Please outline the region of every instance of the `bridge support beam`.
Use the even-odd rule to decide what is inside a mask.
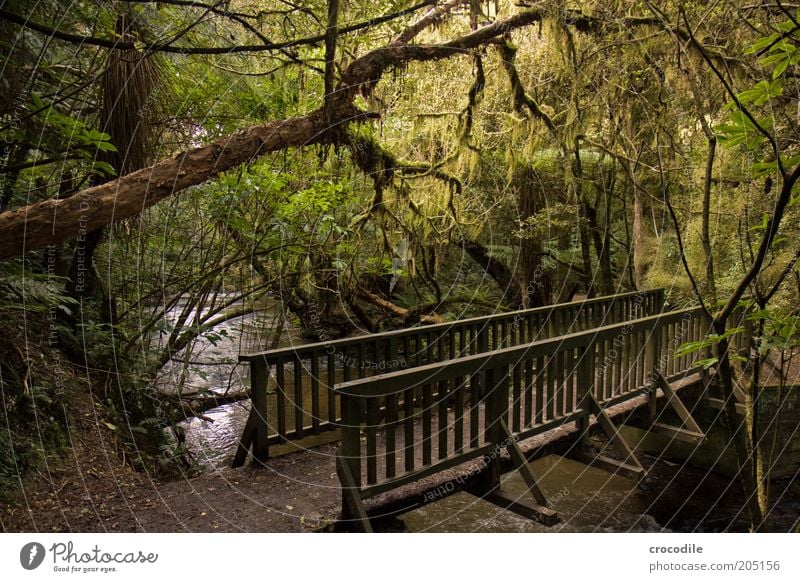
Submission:
[[[649,428],[655,432],[664,433],[672,438],[693,444],[697,444],[705,441],[706,437],[705,433],[682,402],[673,388],[660,372],[656,370],[653,372],[654,388],[650,397],[654,399],[656,387],[661,389],[666,399],[667,404],[675,411],[683,423],[683,427],[677,427],[663,423],[653,422]]]
[[[351,471],[350,466],[343,457],[343,452],[337,449],[336,456],[336,467],[338,476],[342,487],[342,511],[341,520],[345,522],[357,524],[363,533],[373,533],[372,527],[361,497],[359,488],[356,484],[355,478]]]
[[[588,421],[582,422],[581,435],[577,447],[565,456],[582,463],[614,473],[619,473],[638,481],[646,475],[646,471],[630,446],[616,427],[606,411],[602,407],[591,392],[587,392],[583,398],[583,405],[588,414],[594,414],[599,425],[616,451],[624,460],[620,461],[603,455],[589,455],[584,451],[585,436],[588,432]]]
[[[251,446],[255,439],[255,410],[251,408],[241,438],[238,443],[237,448],[232,465],[233,468],[238,468],[244,466]]]
[[[500,489],[499,482],[494,489],[483,495],[484,499],[524,517],[531,519],[549,527],[559,522],[559,518],[557,512],[551,509],[545,496],[539,486],[533,470],[504,419],[500,419],[499,424],[505,438],[503,443],[510,456],[515,469],[519,472],[528,489],[536,503],[531,503],[521,498],[507,494]]]
[[[498,506],[549,527],[559,522],[558,513],[549,508],[545,496],[539,487],[533,471],[506,422],[508,373],[507,369],[487,371],[486,381],[489,394],[485,404],[489,428],[487,432],[495,447],[483,475],[469,489],[470,493]],[[520,474],[533,498],[532,501],[504,492],[501,486],[499,468],[499,454],[502,449],[507,450],[510,455],[513,465]]]
[[[254,466],[263,466],[269,457],[268,440],[267,401],[267,385],[269,373],[269,368],[264,358],[255,358],[250,362],[251,400],[251,409],[242,436],[238,444],[232,467],[237,468],[243,466],[246,460],[250,448],[252,445],[253,461]]]

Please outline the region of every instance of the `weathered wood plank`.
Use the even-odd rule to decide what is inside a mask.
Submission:
[[[517,514],[523,517],[537,522],[549,527],[557,524],[560,520],[558,514],[553,510],[544,506],[531,503],[522,498],[510,494],[501,490],[497,490],[486,493],[480,495],[482,499],[499,507]]]
[[[345,521],[355,521],[364,533],[374,533],[371,524],[363,504],[360,489],[352,473],[352,467],[343,456],[341,450],[338,450],[336,454],[336,464],[337,472],[342,488],[342,519]]]
[[[658,384],[665,396],[668,404],[679,416],[689,432],[697,434],[705,434],[702,429],[692,416],[670,384],[659,371],[655,371],[654,375]]]

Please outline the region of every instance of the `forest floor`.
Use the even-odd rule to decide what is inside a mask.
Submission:
[[[271,459],[267,468],[222,469],[197,476],[159,482],[129,466],[120,454],[113,435],[92,413],[91,400],[87,398],[80,411],[73,411],[70,429],[72,438],[71,457],[41,472],[24,487],[18,505],[4,507],[0,513],[0,529],[9,532],[35,531],[47,532],[303,532],[324,527],[336,518],[340,508],[341,495],[333,459],[334,445],[326,445],[306,454],[294,454]]]

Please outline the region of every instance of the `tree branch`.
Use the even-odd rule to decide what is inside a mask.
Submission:
[[[335,62],[336,46],[339,32],[338,25],[338,21],[340,9],[339,0],[328,0],[328,10],[327,27],[325,37],[325,61],[324,84],[324,114],[327,129],[333,125],[333,115],[335,104],[334,100],[335,76]]]
[[[101,38],[64,32],[31,20],[18,14],[0,8],[0,18],[23,27],[60,40],[76,44],[123,50],[143,50],[147,52],[162,52],[192,55],[205,55],[271,51],[277,51],[300,46],[317,45],[325,41],[325,34],[287,41],[220,47],[196,47],[174,46],[168,43],[146,43],[124,42],[106,38]],[[436,0],[426,0],[415,6],[344,27],[340,31],[341,35],[372,27],[405,16],[434,3]]]
[[[450,0],[443,4],[434,6],[428,12],[398,35],[391,44],[397,46],[406,44],[419,34],[424,29],[441,21],[447,14],[460,5],[464,4],[469,0]]]
[[[551,117],[543,111],[534,98],[526,93],[515,65],[515,60],[517,49],[508,41],[498,46],[501,53],[502,63],[507,73],[511,85],[514,104],[514,108],[523,115],[526,108],[532,116],[541,120],[554,137],[556,134],[555,126]]]
[[[191,186],[202,183],[226,171],[271,152],[317,144],[333,143],[335,132],[327,132],[323,110],[317,110],[309,115],[271,122],[250,128],[212,143],[161,161],[150,167],[126,175],[102,185],[84,190],[66,199],[45,201],[0,214],[0,259],[21,255],[29,250],[57,243],[83,235],[102,226],[136,215],[154,204]],[[433,61],[467,53],[510,31],[539,21],[545,13],[538,9],[529,9],[446,43],[424,46],[411,45],[395,46],[375,50],[352,62],[343,75],[335,99],[335,116],[341,127],[370,117],[352,104],[357,93],[373,86],[388,69],[410,61]]]
[[[761,270],[768,252],[777,233],[785,211],[791,199],[793,187],[800,177],[800,165],[797,165],[785,178],[772,216],[768,222],[766,230],[758,249],[755,260],[746,274],[740,281],[722,310],[714,316],[717,321],[724,321],[731,315],[737,304],[751,283]]]

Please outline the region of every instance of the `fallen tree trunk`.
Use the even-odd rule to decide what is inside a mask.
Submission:
[[[330,141],[330,133],[325,131],[322,112],[318,110],[310,115],[256,126],[204,146],[161,161],[150,167],[125,175],[114,181],[84,190],[66,199],[52,199],[0,214],[0,259],[18,256],[30,250],[85,236],[88,232],[116,221],[132,217],[169,196],[210,179],[225,171],[249,162],[266,153]],[[342,112],[341,107],[337,115],[351,117],[363,114],[354,109]]]
[[[434,324],[443,323],[444,319],[440,316],[434,313],[430,314],[420,314],[411,310],[401,307],[362,288],[358,290],[358,297],[388,312],[397,317],[403,318],[406,323],[412,323],[412,320],[417,320],[423,324]]]

